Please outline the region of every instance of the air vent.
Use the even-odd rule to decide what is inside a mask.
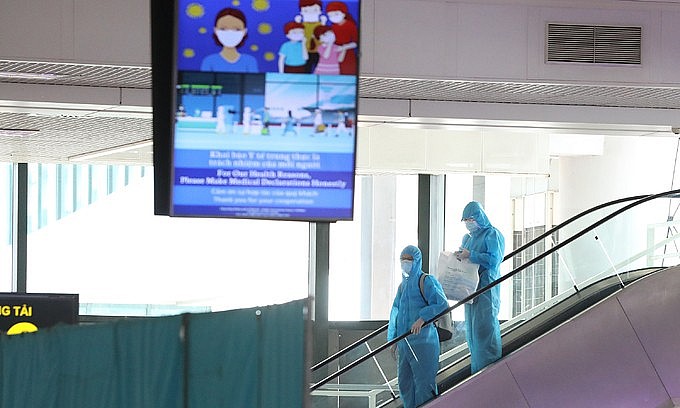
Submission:
[[[568,24],[551,24],[547,24],[547,62],[587,63],[600,64],[622,64],[626,65],[641,64],[641,27],[621,26],[603,26]]]

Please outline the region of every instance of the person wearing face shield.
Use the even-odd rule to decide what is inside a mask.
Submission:
[[[220,52],[206,56],[201,63],[201,71],[226,72],[234,72],[255,73],[259,71],[258,66],[257,59],[251,55],[240,53],[237,49],[243,45],[247,36],[246,19],[245,15],[240,10],[232,8],[224,8],[218,12],[216,16],[213,31],[213,39],[218,46],[223,47]]]
[[[471,263],[479,264],[479,282],[477,290],[488,285],[501,277],[499,267],[504,255],[505,245],[504,237],[499,230],[492,226],[480,203],[473,201],[466,205],[462,214],[462,220],[469,232],[463,238],[460,250],[453,253],[460,259],[468,258]],[[466,338],[471,354],[471,370],[473,374],[499,359],[502,353],[500,329],[498,318],[500,303],[500,287],[497,285],[476,297],[472,304],[465,304],[465,316]]]
[[[396,343],[397,360],[398,385],[404,408],[414,408],[433,398],[437,393],[436,375],[439,365],[440,346],[436,328],[433,323],[424,325],[425,321],[432,319],[448,307],[448,302],[440,284],[435,277],[428,274],[424,276],[422,293],[420,287],[420,281],[422,274],[422,253],[417,247],[410,245],[402,250],[400,257],[402,281],[398,288],[391,310],[387,336],[388,342],[410,331],[408,336]]]

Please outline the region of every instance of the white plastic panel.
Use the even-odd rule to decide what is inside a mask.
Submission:
[[[432,174],[461,173],[544,174],[549,174],[549,138],[545,135],[528,133],[501,131],[496,129],[456,128],[443,130],[408,128],[383,125],[360,129],[357,158],[357,170],[362,173],[409,173],[418,172]]]
[[[548,139],[533,133],[526,133],[495,130],[483,132],[483,171],[491,173],[506,173],[549,174],[549,146]]]
[[[357,135],[356,158],[355,167],[358,172],[363,172],[369,170],[370,160],[370,136],[372,132],[372,127],[359,127],[357,130]]]
[[[430,130],[428,133],[428,145],[427,168],[428,172],[436,173],[459,172],[479,172],[482,168],[482,140],[480,130]]]
[[[426,139],[423,132],[411,129],[405,129],[393,127],[372,127],[370,134],[370,158],[369,163],[370,169],[374,171],[389,170],[405,172],[422,171],[426,169],[427,146]]]

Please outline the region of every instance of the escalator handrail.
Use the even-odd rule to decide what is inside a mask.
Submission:
[[[606,222],[629,209],[654,199],[672,195],[680,194],[680,189],[676,189],[660,193],[647,195],[642,197],[604,217],[534,258],[489,284],[471,294],[443,311],[434,317],[426,321],[424,325],[431,323],[482,293],[501,283],[537,262],[591,231]],[[401,335],[372,350],[372,351],[343,367],[337,371],[311,386],[309,391],[313,391],[333,379],[334,379],[394,344],[411,334],[409,330]],[[355,347],[356,342],[314,366],[318,368],[321,363],[325,363],[350,350]],[[386,329],[388,325],[384,325],[365,337],[371,338]],[[561,228],[580,217],[576,216],[554,228]],[[613,201],[614,204],[629,201],[627,198]],[[587,210],[580,214],[586,214],[593,211]],[[601,204],[598,208],[603,208]],[[547,236],[547,232],[543,236]]]
[[[557,225],[532,240],[509,253],[503,258],[502,262],[510,259],[556,231],[593,212],[607,207],[629,201],[638,200],[648,195],[639,195],[619,199],[604,203],[583,211],[580,213]],[[357,340],[340,350],[315,364],[310,368],[313,372],[346,353],[376,336],[386,330],[388,326],[386,323],[385,325]]]

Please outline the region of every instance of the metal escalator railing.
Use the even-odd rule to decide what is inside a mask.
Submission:
[[[569,275],[560,286],[570,288],[537,304],[535,315],[546,310],[560,298],[579,291],[583,287],[604,276],[617,276],[620,284],[624,284],[620,276],[623,270],[651,266],[660,260],[663,265],[669,244],[675,244],[680,237],[671,217],[663,217],[664,222],[659,222],[663,203],[667,200],[678,200],[680,190],[673,190],[662,193],[624,198],[594,207],[575,216],[538,236],[505,256],[503,261],[522,261],[520,265],[490,284],[451,306],[446,310],[426,323],[431,323],[487,290],[523,273],[528,275],[532,268],[550,260],[563,276]],[[386,393],[383,401],[396,399],[395,367],[384,351],[410,333],[405,333],[386,343],[384,336],[387,324],[313,366],[312,371],[315,381],[310,388],[313,396],[322,394],[330,396],[350,395],[349,390],[353,388],[371,389],[370,407],[378,403],[377,393]],[[363,371],[367,371],[367,360],[381,373],[372,384],[347,384],[342,377],[363,364]],[[441,373],[458,360],[461,348],[465,349],[464,338],[461,343],[448,348],[440,357]],[[639,234],[641,228],[633,223],[641,221],[646,232],[641,249],[627,243]],[[527,320],[530,313],[523,313],[501,326],[508,330]],[[364,346],[368,352],[356,356],[359,346]],[[338,392],[321,392],[323,387],[332,389]],[[671,256],[680,257],[679,251]],[[361,392],[355,395],[369,395]],[[597,263],[590,258],[598,258]],[[665,253],[659,255],[661,249]]]

